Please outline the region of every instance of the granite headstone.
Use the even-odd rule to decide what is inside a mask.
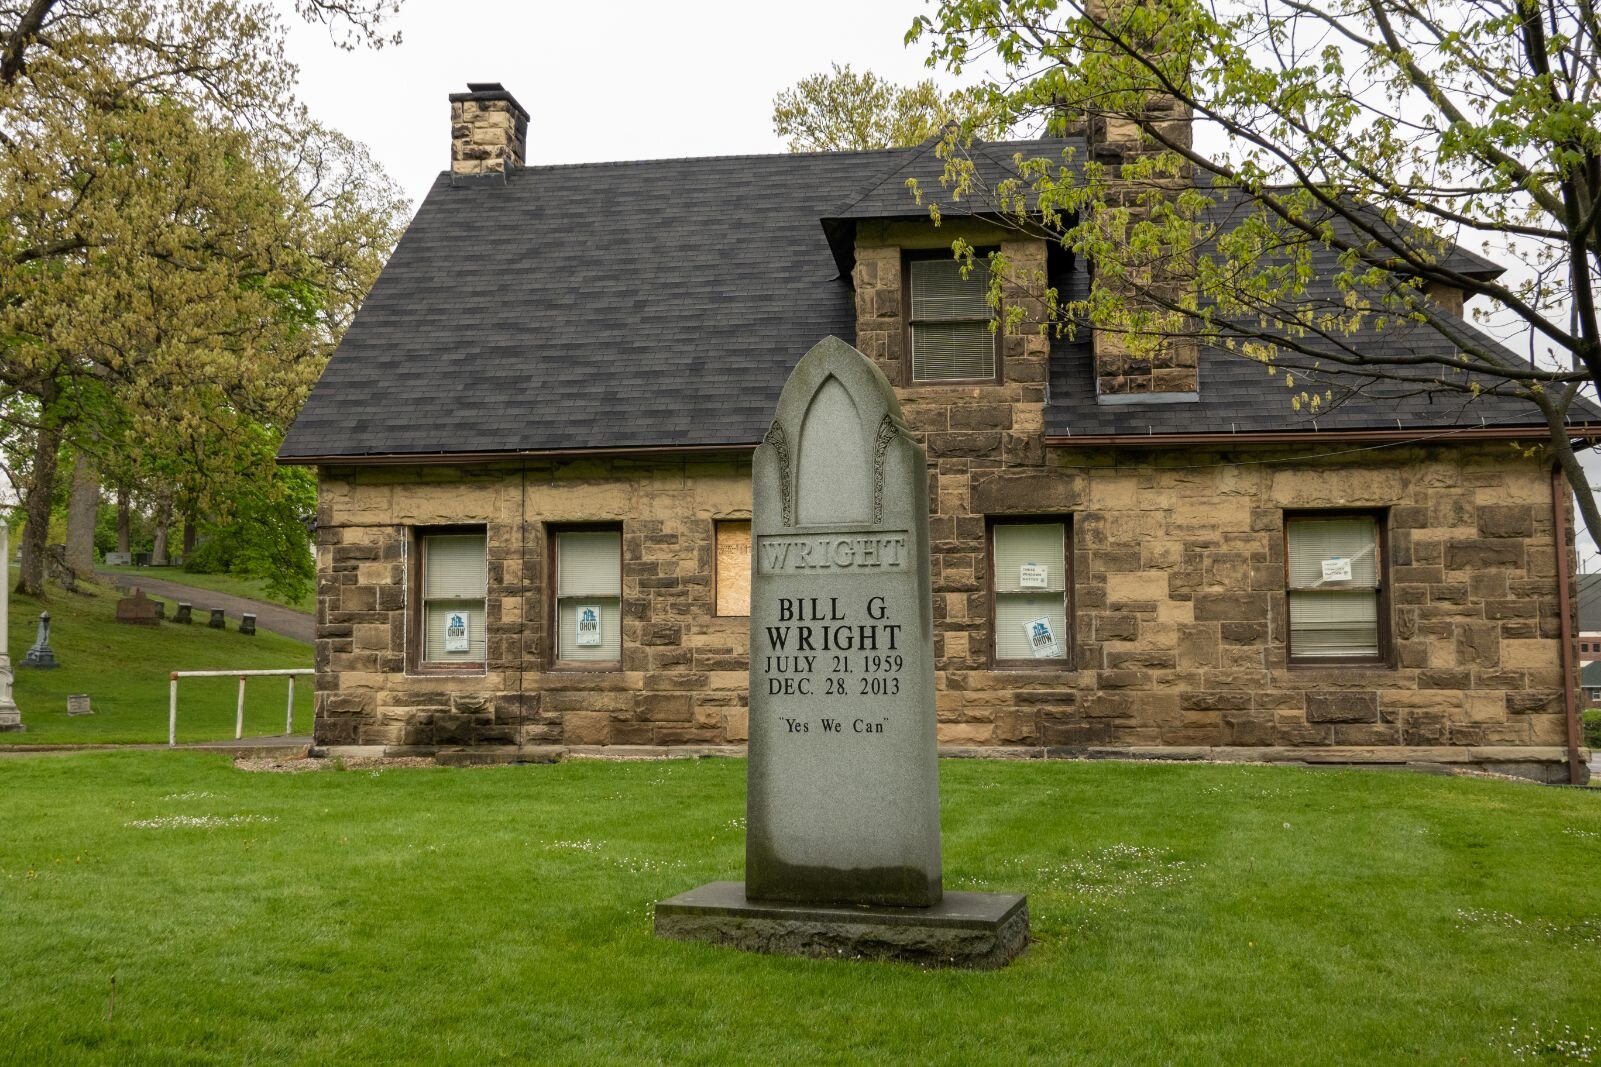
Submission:
[[[830,904],[933,905],[941,899],[937,753],[925,455],[906,428],[894,390],[876,366],[843,341],[830,338],[800,361],[781,394],[775,419],[753,460],[753,555],[750,634],[750,717],[746,892],[750,899]]]
[[[939,966],[1002,967],[1027,946],[1027,899],[1021,895],[942,891],[926,458],[904,423],[896,394],[876,364],[833,336],[817,344],[797,365],[781,395],[774,421],[753,459],[753,498],[746,880],[712,882],[656,904],[655,925],[659,936],[793,955],[895,959]]]

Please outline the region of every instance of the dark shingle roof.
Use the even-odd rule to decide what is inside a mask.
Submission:
[[[897,152],[868,152],[527,168],[510,174],[506,183],[453,187],[447,174],[437,180],[283,444],[283,457],[753,443],[764,433],[789,368],[819,337],[854,335],[854,298],[825,241],[818,218],[870,174],[887,170]]]
[[[1504,383],[1482,375],[1473,378],[1434,366],[1394,368],[1397,374],[1459,383],[1478,382],[1481,390],[1385,379],[1316,359],[1316,354],[1383,344],[1389,352],[1449,359],[1456,355],[1453,345],[1438,331],[1423,324],[1393,323],[1379,332],[1369,328],[1352,335],[1299,341],[1314,354],[1280,350],[1272,375],[1263,364],[1219,348],[1201,348],[1198,400],[1178,403],[1106,403],[1097,401],[1092,353],[1085,330],[1075,342],[1053,341],[1045,434],[1049,438],[1235,433],[1242,434],[1347,431],[1412,431],[1533,427],[1543,436],[1545,421],[1530,403],[1503,394]],[[1573,423],[1601,423],[1601,411],[1580,397],[1573,402],[1569,417]],[[1337,306],[1342,297],[1331,285],[1312,286],[1307,300]],[[1511,366],[1521,360],[1514,352],[1481,335],[1482,344]],[[1066,279],[1064,298],[1081,297],[1088,280],[1081,274]],[[1293,398],[1308,396],[1297,409]],[[1474,328],[1462,321],[1463,332]]]
[[[761,439],[789,370],[811,345],[828,334],[854,339],[855,317],[841,228],[868,217],[926,217],[904,185],[914,175],[951,215],[955,206],[937,185],[942,163],[929,144],[901,150],[691,159],[525,168],[500,180],[453,184],[448,173],[438,178],[279,451],[283,459],[700,446],[747,446]],[[1215,352],[1204,357],[1199,405],[1097,405],[1086,344],[1053,345],[1048,436],[1312,428],[1310,417],[1293,411],[1283,384],[1254,364]],[[1358,396],[1317,418],[1318,429],[1471,425],[1507,418],[1511,402],[1488,397],[1469,407],[1414,396],[1403,403]],[[1066,142],[978,145],[973,153],[986,177],[1008,171],[1014,151],[1057,154]],[[1439,344],[1438,337],[1421,330],[1404,344]],[[1540,422],[1525,406],[1517,421]],[[1084,284],[1081,272],[1065,277],[1069,285]]]

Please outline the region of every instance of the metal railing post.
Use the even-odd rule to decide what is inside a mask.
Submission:
[[[176,735],[178,688],[179,673],[175,671],[170,673],[169,700],[169,747],[176,747]]]
[[[285,736],[293,735],[293,719],[295,684],[295,678],[292,674],[287,680],[288,684],[288,691],[286,711],[286,723]]]
[[[236,740],[242,739],[243,733],[244,714],[246,683],[247,678],[241,673],[239,680],[236,714]]]

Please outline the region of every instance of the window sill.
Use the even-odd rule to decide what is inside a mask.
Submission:
[[[546,671],[553,673],[617,673],[622,671],[621,661],[557,661],[547,666]]]
[[[902,383],[903,388],[910,389],[938,389],[942,387],[948,387],[997,386],[1005,384],[1004,380],[997,376],[976,378],[952,379],[907,380]]]
[[[1287,659],[1284,669],[1293,670],[1315,670],[1325,668],[1365,668],[1376,671],[1396,670],[1395,664],[1389,660],[1380,658],[1331,657],[1315,659]]]
[[[410,670],[411,674],[416,676],[455,675],[482,675],[487,673],[487,664],[483,662],[452,662],[450,663],[428,663],[413,665]]]
[[[1060,659],[1012,659],[996,660],[991,663],[990,669],[994,671],[1007,672],[1058,673],[1076,673],[1077,669],[1069,658]]]

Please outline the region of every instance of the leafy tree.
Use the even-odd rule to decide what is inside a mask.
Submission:
[[[42,552],[59,448],[64,440],[128,472],[183,478],[188,501],[200,498],[194,483],[219,465],[182,449],[222,423],[282,433],[396,238],[403,208],[393,187],[357,144],[308,120],[288,94],[293,72],[281,55],[281,29],[265,5],[163,0],[154,3],[35,0],[25,5],[0,5],[0,149],[8,177],[0,185],[0,382],[18,402],[1,406],[30,436],[21,589],[42,595]],[[307,0],[300,8],[326,21],[347,45],[376,37],[392,0]],[[156,486],[152,499],[173,499],[178,488]],[[270,464],[256,464],[257,475],[271,479]]]
[[[943,93],[930,78],[907,87],[882,79],[869,70],[857,75],[848,65],[832,64],[832,72],[812,75],[774,97],[773,127],[792,152],[859,150],[909,146],[922,143],[950,122],[994,132],[984,117],[980,95],[964,89]]]
[[[1550,451],[1575,489],[1590,533],[1601,536],[1601,518],[1562,423],[1574,400],[1601,379],[1601,333],[1595,292],[1601,257],[1601,25],[1588,0],[1261,0],[941,0],[935,12],[917,19],[907,37],[930,45],[930,62],[958,72],[982,65],[995,74],[978,92],[997,120],[1058,133],[1089,133],[1092,151],[1027,162],[1022,181],[991,191],[1021,225],[1039,225],[1094,264],[1094,284],[1085,299],[1052,305],[1060,323],[1123,332],[1154,349],[1183,334],[1260,360],[1297,382],[1296,404],[1327,404],[1334,371],[1350,386],[1380,380],[1426,391],[1497,392],[1533,403],[1548,421]],[[1450,342],[1433,355],[1349,343],[1355,329],[1398,324],[1434,331]],[[1481,322],[1521,336],[1522,359],[1465,324],[1451,296],[1473,299]],[[948,137],[947,187],[978,195],[958,137]],[[1466,266],[1451,248],[1482,249],[1518,268],[1503,278]]]

